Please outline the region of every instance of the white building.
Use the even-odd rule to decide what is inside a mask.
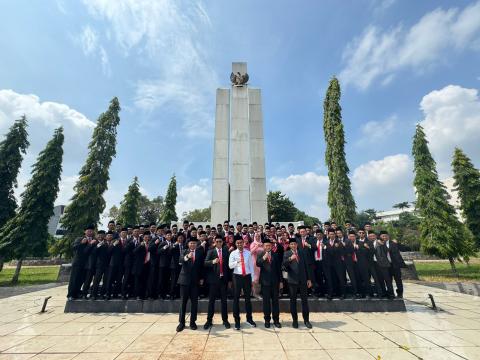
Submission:
[[[67,206],[63,205],[58,205],[54,207],[54,213],[50,219],[48,225],[48,233],[53,236],[59,236],[63,235],[64,230],[61,228],[60,224],[60,220],[64,213],[65,207]]]

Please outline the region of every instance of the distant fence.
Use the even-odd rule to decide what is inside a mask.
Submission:
[[[23,260],[22,266],[47,266],[60,265],[71,262],[71,261],[61,258],[27,258]],[[7,265],[12,266],[16,266],[17,264],[17,260],[13,260],[9,262],[8,261]]]

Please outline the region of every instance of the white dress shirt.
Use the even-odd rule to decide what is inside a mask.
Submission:
[[[240,254],[238,248],[230,253],[229,260],[229,268],[234,270],[234,274],[242,275],[242,268]],[[243,249],[243,255],[245,267],[245,271],[247,275],[251,275],[253,282],[254,272],[254,268],[253,259],[249,250]]]

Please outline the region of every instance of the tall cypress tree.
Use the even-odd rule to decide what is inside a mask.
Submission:
[[[325,159],[327,167],[329,180],[329,185],[328,198],[327,202],[330,209],[331,218],[342,225],[348,219],[354,219],[356,212],[356,205],[351,190],[351,183],[348,176],[349,170],[346,160],[344,146],[345,148],[345,138],[341,112],[341,107],[339,103],[341,95],[340,84],[335,76],[330,81],[324,102],[324,134],[326,145]]]
[[[164,211],[162,217],[162,222],[167,223],[174,221],[179,221],[177,216],[175,207],[176,207],[177,192],[176,187],[176,178],[174,174],[170,181],[167,191],[165,199],[165,204]]]
[[[27,256],[37,256],[47,251],[48,227],[48,222],[53,213],[54,203],[59,190],[59,183],[62,170],[63,145],[64,139],[63,130],[60,126],[55,132],[53,137],[47,144],[45,148],[39,155],[37,161],[33,166],[32,176],[21,196],[22,200],[18,213],[6,223],[0,230],[0,254],[7,259],[18,259],[17,268],[11,283],[17,283],[23,259]]]
[[[471,234],[456,216],[454,207],[448,201],[449,196],[444,185],[439,180],[435,162],[428,148],[428,143],[422,126],[418,124],[414,138],[412,152],[414,159],[414,169],[415,175],[413,184],[415,189],[417,198],[416,205],[420,219],[420,237],[421,247],[424,252],[448,259],[452,268],[453,273],[458,276],[455,265],[455,259],[461,256],[467,257],[473,254],[473,240]]]
[[[142,196],[140,192],[140,186],[139,188],[138,178],[135,176],[133,181],[124,197],[119,209],[119,216],[118,221],[124,224],[129,224],[134,225],[139,224],[140,216],[139,218],[140,210],[140,201]]]
[[[474,167],[471,161],[460,148],[455,148],[452,165],[454,176],[454,186],[458,192],[460,203],[460,207],[467,226],[475,238],[477,248],[480,248],[480,171]]]
[[[11,218],[15,215],[15,210],[17,205],[14,194],[14,189],[17,185],[17,178],[23,158],[29,143],[27,139],[28,135],[27,130],[27,121],[24,115],[20,119],[16,120],[9,130],[4,139],[0,144],[0,228]]]
[[[117,131],[117,127],[120,121],[119,115],[120,107],[118,99],[116,97],[111,100],[108,110],[100,115],[95,128],[93,132],[92,139],[89,145],[89,153],[85,163],[79,173],[79,178],[74,187],[75,193],[72,198],[70,204],[66,207],[65,212],[61,220],[62,225],[66,232],[65,236],[62,239],[54,248],[54,253],[59,254],[72,255],[72,244],[75,238],[81,235],[85,226],[89,224],[97,224],[106,205],[103,195],[108,188],[109,170],[112,161],[116,154]]]

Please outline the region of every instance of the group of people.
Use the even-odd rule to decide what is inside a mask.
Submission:
[[[233,298],[233,316],[236,329],[240,329],[240,299],[244,297],[247,323],[253,326],[251,296],[262,299],[265,327],[281,327],[279,319],[279,298],[284,295],[289,297],[293,327],[298,328],[297,297],[301,299],[303,320],[306,327],[311,328],[309,317],[308,296],[325,297],[330,300],[334,297],[344,298],[349,295],[358,298],[380,297],[394,299],[393,279],[396,285],[396,295],[401,298],[403,294],[401,268],[405,266],[397,244],[386,231],[375,232],[369,222],[358,230],[348,221],[343,228],[334,222],[305,226],[270,224],[243,224],[239,222],[234,226],[227,221],[216,226],[197,226],[185,220],[181,229],[175,224],[125,226],[110,220],[107,231],[99,230],[95,232],[94,226],[87,226],[83,237],[75,240],[71,275],[67,295],[69,299],[83,298],[108,300],[112,298],[159,299],[172,299],[181,298],[178,331],[184,330],[187,302],[191,303],[190,329],[196,329],[197,310],[199,297],[208,297],[208,314],[204,329],[211,328],[216,298],[221,300],[221,314],[224,327],[229,328],[227,298]]]

